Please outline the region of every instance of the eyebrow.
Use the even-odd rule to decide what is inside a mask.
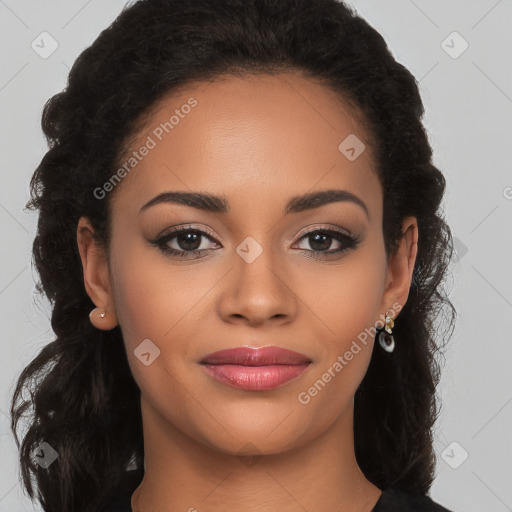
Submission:
[[[164,192],[156,196],[146,203],[141,209],[139,213],[155,205],[163,203],[172,203],[192,207],[197,209],[215,213],[227,213],[229,210],[229,203],[225,198],[205,193],[193,192],[174,191],[172,192]],[[369,219],[369,212],[365,203],[357,196],[346,190],[331,189],[327,190],[313,192],[298,196],[292,197],[285,206],[285,214],[302,212],[303,211],[320,207],[327,204],[337,202],[351,202],[361,207]]]

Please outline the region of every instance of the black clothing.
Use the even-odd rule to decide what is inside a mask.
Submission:
[[[386,488],[382,493],[378,501],[371,512],[452,512],[433,501],[430,497],[422,495],[412,495],[399,490],[395,488]],[[105,512],[132,512],[131,505],[131,496],[136,488],[142,480],[143,474],[143,470],[135,470],[127,472],[127,476],[120,486],[116,497],[109,507]]]
[[[383,490],[383,492],[375,506],[371,512],[453,512],[433,501],[430,497],[423,495],[414,495],[406,493],[395,488],[388,488]]]

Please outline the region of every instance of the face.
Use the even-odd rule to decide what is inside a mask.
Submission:
[[[91,267],[88,291],[97,304],[114,314],[121,327],[131,370],[140,388],[146,419],[166,424],[211,447],[234,454],[249,442],[261,453],[276,453],[300,446],[343,421],[367,369],[373,348],[373,336],[364,335],[395,303],[404,304],[410,278],[410,252],[387,262],[382,231],[383,192],[374,167],[372,148],[348,106],[324,86],[296,73],[245,78],[226,77],[213,83],[202,83],[164,99],[149,117],[126,158],[131,170],[111,194],[112,235],[109,267],[101,267],[101,257],[89,263],[103,269],[105,279],[94,281]],[[212,352],[240,346],[261,347],[270,345],[304,354],[310,362],[296,377],[269,389],[244,389],[214,379],[199,361]],[[197,196],[185,200],[163,193],[204,193],[219,199],[203,200],[203,208],[193,207]],[[315,201],[292,199],[315,194]],[[339,191],[329,195],[318,194],[326,190]]]

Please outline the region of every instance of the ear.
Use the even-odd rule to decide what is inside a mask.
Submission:
[[[384,315],[386,310],[393,311],[392,317],[395,318],[406,303],[408,297],[417,255],[418,241],[418,232],[417,219],[414,217],[408,217],[404,219],[402,226],[402,235],[395,253],[389,257],[388,266],[388,274],[385,289],[382,300],[382,308]]]
[[[91,299],[100,311],[94,309],[89,316],[92,324],[99,329],[105,330],[109,330],[113,328],[117,325],[117,319],[115,311],[115,307],[110,278],[106,249],[97,243],[94,239],[94,229],[87,217],[80,217],[77,227],[77,239],[78,247],[82,264],[85,289]],[[106,310],[106,316],[100,318],[99,313],[102,313]]]

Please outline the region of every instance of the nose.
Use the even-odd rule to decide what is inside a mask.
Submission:
[[[293,321],[297,313],[298,299],[293,290],[293,283],[290,283],[290,274],[277,264],[273,258],[270,250],[264,250],[256,260],[250,263],[235,255],[233,268],[224,283],[218,304],[220,318],[229,323],[245,324],[251,326],[260,326],[269,323],[273,325],[287,323]]]

